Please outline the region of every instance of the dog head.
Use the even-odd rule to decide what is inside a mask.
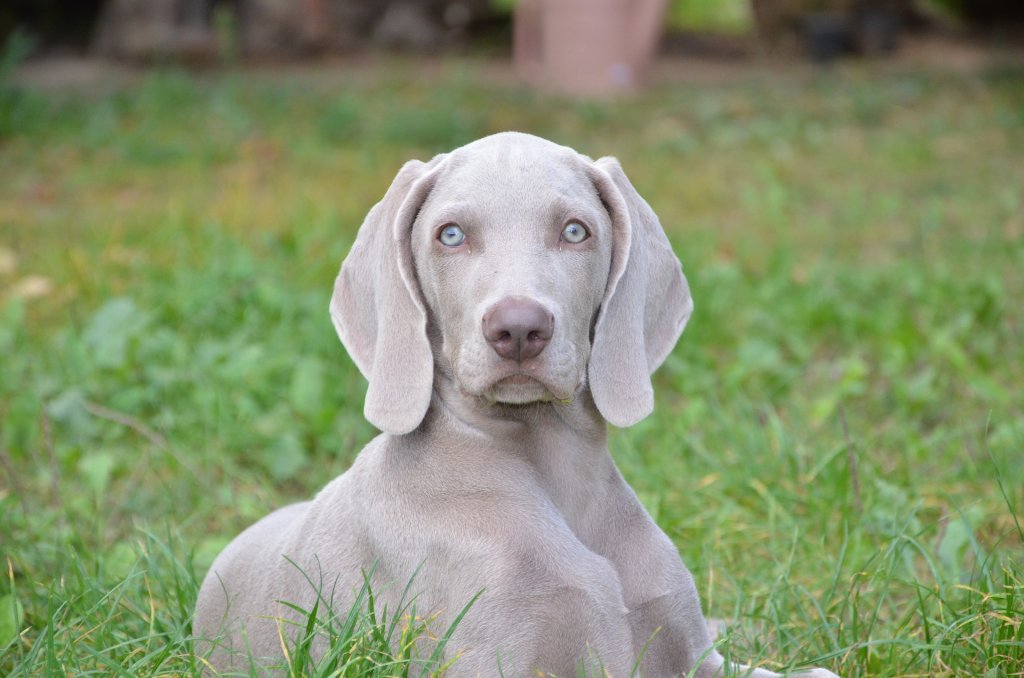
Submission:
[[[603,418],[620,427],[644,419],[654,406],[650,376],[672,349],[693,308],[688,286],[660,224],[613,158],[592,159],[529,134],[504,133],[487,137],[425,163],[411,161],[402,168],[382,201],[371,210],[335,283],[330,313],[340,338],[369,383],[365,407],[366,418],[382,430],[400,435],[416,429],[428,409],[436,369],[448,375],[463,393],[492,402],[518,404],[569,400],[588,387]]]

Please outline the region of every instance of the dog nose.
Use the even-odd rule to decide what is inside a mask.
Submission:
[[[534,358],[542,352],[552,336],[554,320],[552,314],[538,302],[519,297],[509,297],[497,303],[486,312],[482,321],[483,334],[486,340],[497,354],[503,358],[519,361]]]

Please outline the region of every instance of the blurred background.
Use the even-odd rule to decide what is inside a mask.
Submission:
[[[93,57],[124,63],[177,63],[193,65],[310,61],[329,56],[364,54],[382,50],[425,54],[500,55],[513,51],[519,75],[558,89],[602,91],[633,85],[644,77],[653,55],[685,54],[742,60],[798,54],[822,63],[850,55],[877,57],[896,54],[901,46],[918,44],[922,37],[966,38],[993,45],[1020,44],[1024,7],[1013,0],[560,0],[298,0],[91,0],[70,4],[54,0],[9,0],[0,11],[0,39],[18,38],[20,52],[38,57]]]
[[[693,32],[741,37],[756,33],[762,48],[777,49],[787,43],[800,42],[817,59],[844,52],[875,53],[892,51],[902,34],[918,34],[944,25],[1007,40],[1024,19],[1024,9],[1014,0],[605,0],[549,2],[544,0],[381,0],[369,2],[354,0],[90,0],[70,4],[54,0],[10,0],[0,11],[0,38],[21,29],[36,40],[41,53],[92,54],[128,59],[176,58],[203,62],[236,55],[251,59],[296,58],[327,53],[351,53],[373,47],[405,49],[436,53],[440,49],[469,48],[488,42],[498,50],[507,41],[514,22],[521,30],[534,14],[550,22],[561,12],[575,14],[577,31],[613,13],[627,24],[640,18],[664,26],[671,35]]]
[[[595,157],[613,154],[660,217],[690,280],[697,309],[677,348],[656,375],[657,411],[635,428],[611,431],[612,455],[695,574],[707,612],[728,622],[726,654],[775,668],[818,663],[844,676],[1013,676],[1024,668],[1024,69],[1024,3],[1007,0],[393,0],[96,0],[6,0],[0,7],[0,601],[0,675],[198,675],[189,629],[196,584],[227,540],[273,508],[309,497],[347,466],[375,432],[362,418],[363,380],[337,341],[326,311],[332,282],[363,218],[405,161],[444,152],[487,134],[510,129],[536,133]]]

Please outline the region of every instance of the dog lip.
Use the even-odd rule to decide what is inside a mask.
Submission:
[[[512,388],[529,388],[531,384],[539,385],[546,394],[541,400],[567,400],[573,398],[580,386],[580,379],[575,379],[571,385],[564,383],[557,373],[553,373],[548,364],[541,360],[529,360],[520,362],[504,359],[497,359],[488,366],[465,372],[465,365],[460,365],[453,360],[453,373],[461,391],[470,397],[482,397],[491,399],[497,390]]]
[[[500,369],[495,371],[486,382],[485,390],[489,390],[503,386],[524,386],[532,383],[537,384],[550,391],[550,386],[539,370],[520,365],[509,365],[507,369]]]
[[[540,386],[546,391],[549,397],[558,400],[572,399],[574,391],[565,392],[565,387],[559,387],[540,375],[536,375],[520,370],[516,370],[508,373],[499,375],[496,379],[492,380],[486,390],[490,391],[501,386],[524,386],[532,383]],[[548,400],[547,396],[541,400]]]
[[[488,383],[487,390],[502,386],[521,386],[533,383],[538,384],[546,389],[550,390],[549,386],[544,379],[532,374],[522,371],[514,371],[507,373],[499,374]]]
[[[532,362],[524,363],[517,363],[513,361],[502,361],[508,363],[496,370],[491,381],[491,386],[503,383],[519,385],[525,384],[531,382],[536,382],[546,387],[547,385],[544,375],[545,371],[541,365]]]

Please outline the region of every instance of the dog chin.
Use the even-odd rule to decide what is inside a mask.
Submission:
[[[518,405],[556,400],[557,398],[546,385],[535,379],[524,375],[514,375],[500,380],[492,385],[485,391],[484,396],[489,401],[498,403]]]

